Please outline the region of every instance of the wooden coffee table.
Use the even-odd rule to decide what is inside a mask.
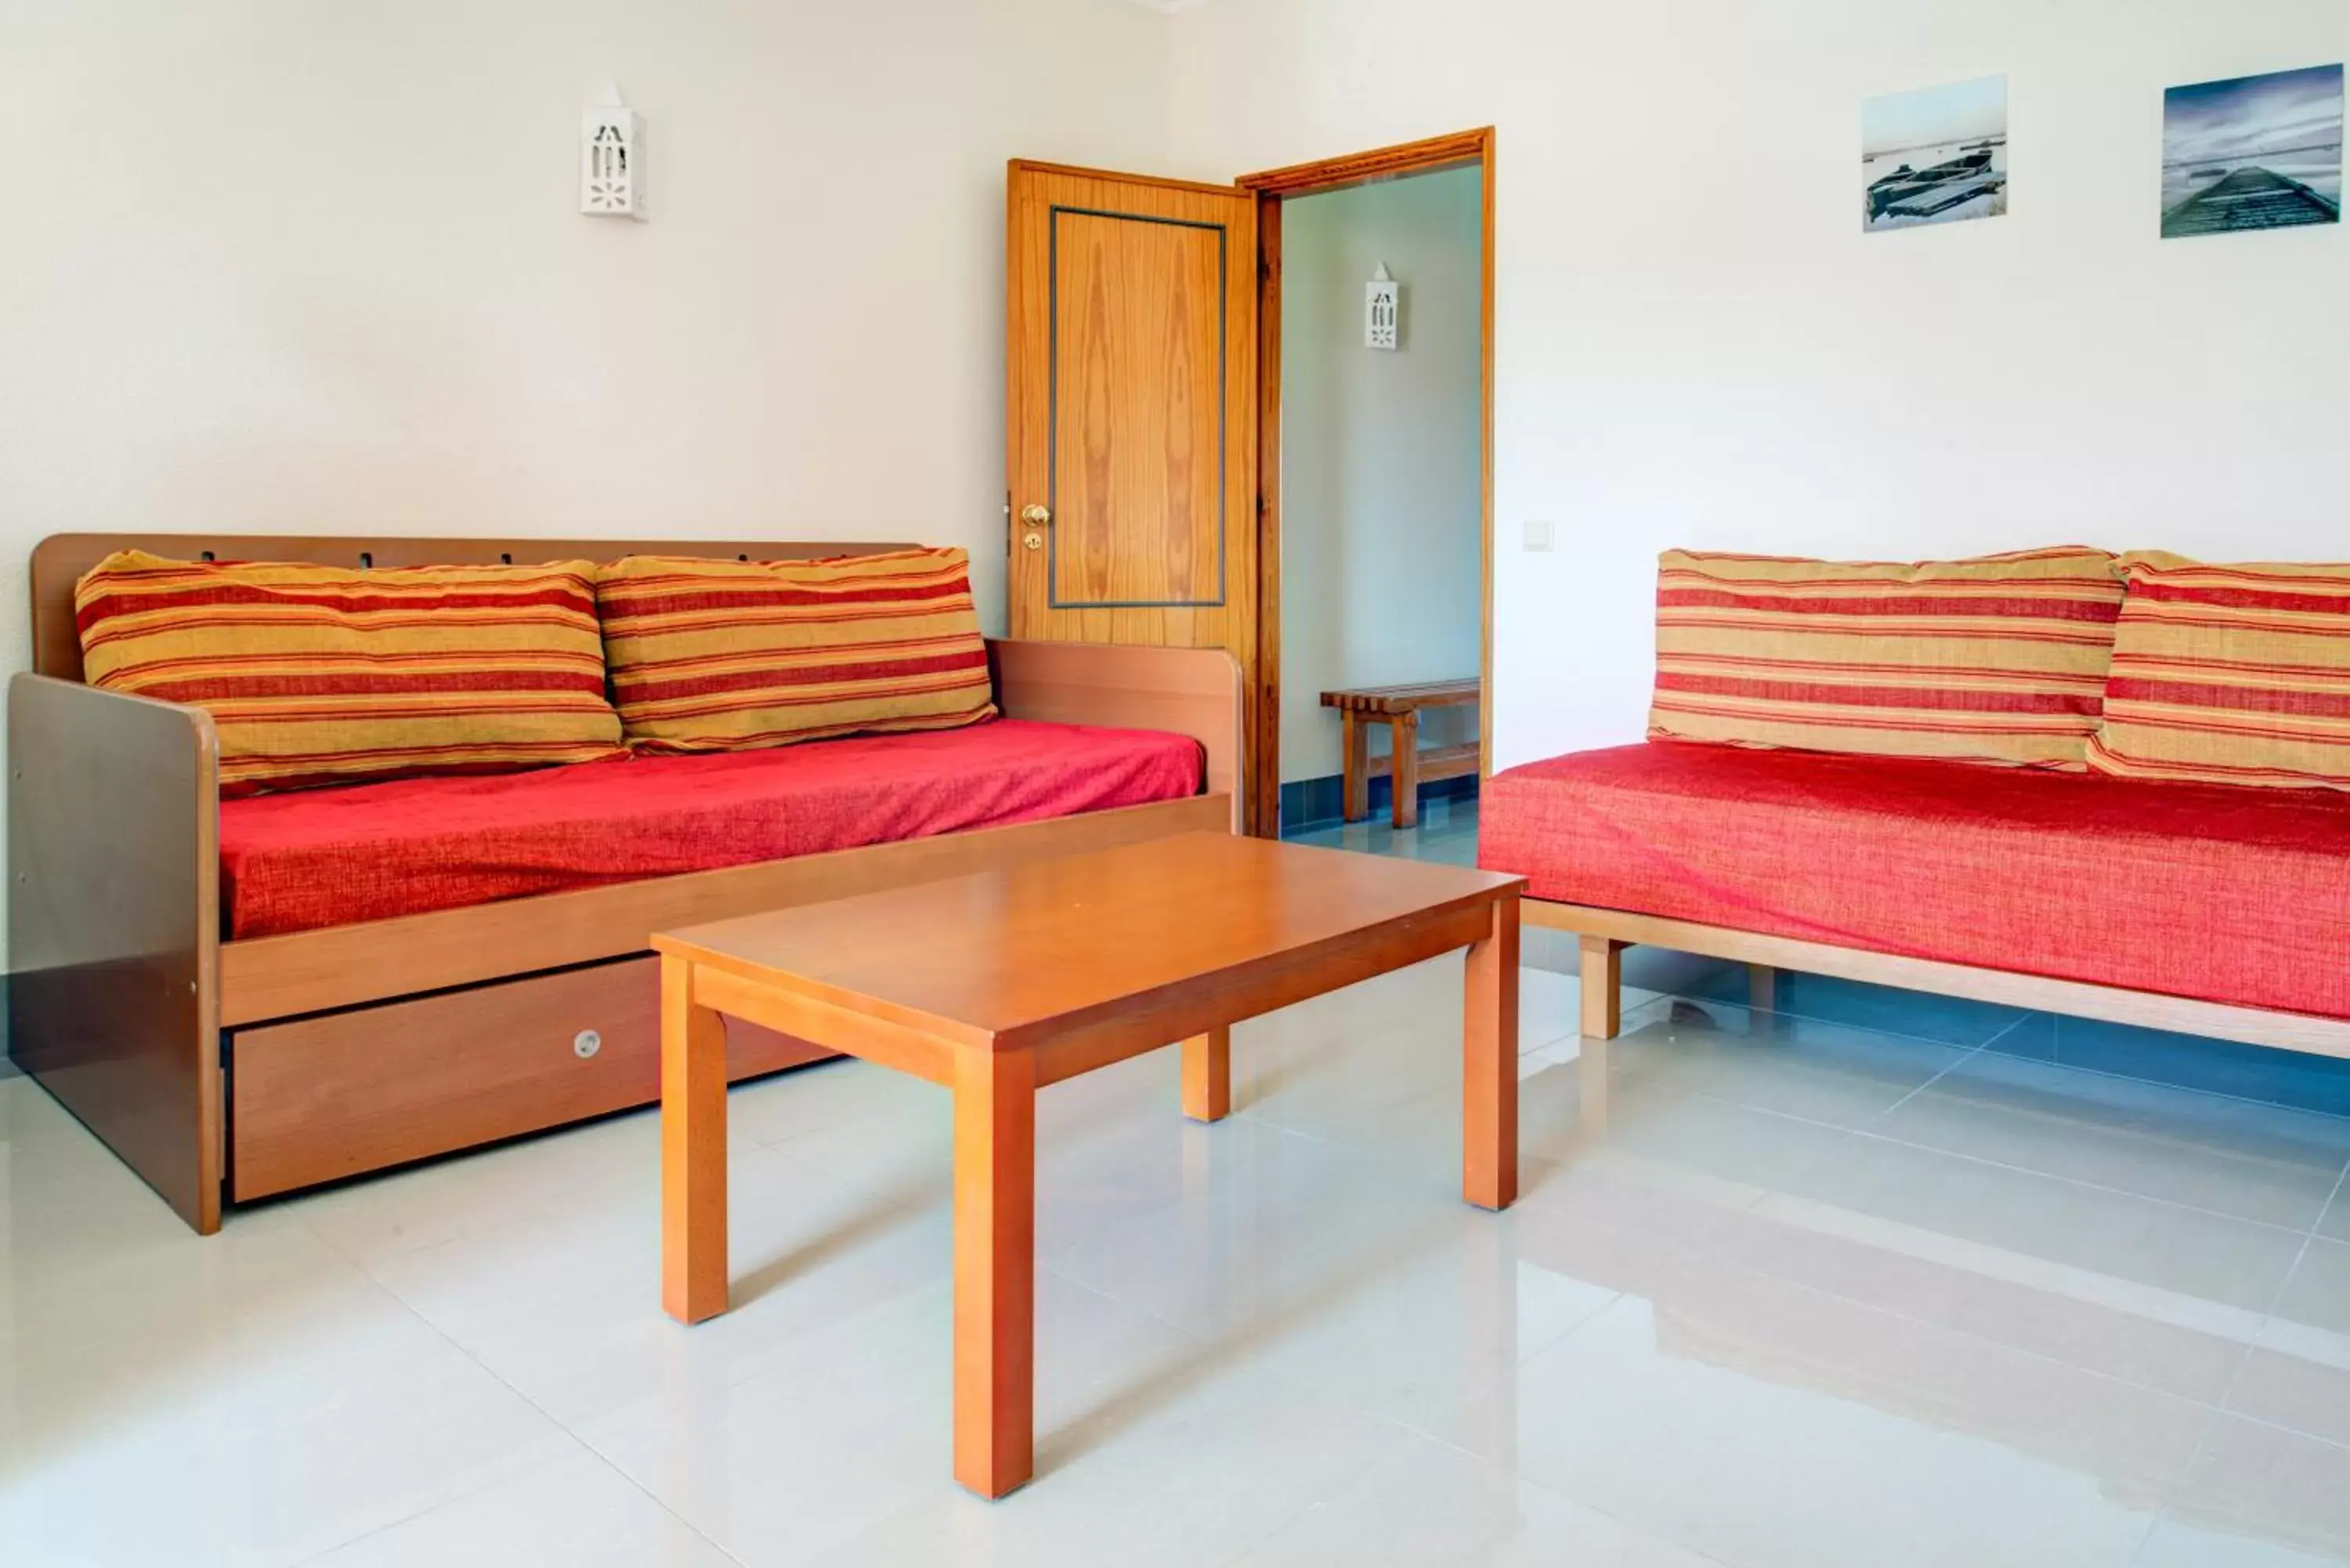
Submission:
[[[1217,834],[1194,834],[655,935],[661,959],[663,1307],[686,1324],[711,1318],[728,1307],[725,1015],[739,1018],[951,1087],[953,1097],[953,1473],[962,1485],[989,1499],[1010,1493],[1033,1473],[1035,1095],[1043,1086],[1181,1041],[1183,1110],[1211,1122],[1230,1110],[1229,1028],[1237,1022],[1459,949],[1467,948],[1463,1189],[1469,1203],[1497,1210],[1514,1201],[1518,1176],[1516,1047],[1520,877]]]

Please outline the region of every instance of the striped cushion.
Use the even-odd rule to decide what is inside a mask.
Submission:
[[[2078,545],[1948,562],[1851,563],[1669,551],[1659,561],[1658,679],[1648,733],[1662,738],[1866,754],[1918,756],[2080,770],[2096,722],[2123,588],[2109,553]]]
[[[125,551],[106,558],[77,584],[76,608],[87,680],[96,686],[205,708],[217,722],[223,795],[383,777],[500,771],[610,757],[621,752],[619,721],[607,701],[590,563],[354,570],[295,564],[195,563]]]
[[[2350,790],[2350,565],[2202,564],[2151,551],[2123,557],[2128,583],[2106,699],[2105,722],[2089,752],[2090,763],[2100,771],[2126,777]]]
[[[615,696],[629,741],[645,752],[736,751],[846,734],[947,729],[993,717],[990,671],[971,596],[965,551],[935,548],[815,560],[743,563],[705,559],[629,557],[602,567],[596,583]]]

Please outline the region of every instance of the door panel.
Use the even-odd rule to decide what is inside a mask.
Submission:
[[[1257,213],[1254,195],[1232,189],[1014,161],[1008,173],[1007,463],[1010,621],[1014,638],[1227,648],[1243,666],[1243,690],[1253,692],[1257,533],[1255,498]]]
[[[1050,210],[1055,338],[1048,370],[1053,416],[1049,504],[1055,514],[1047,546],[1053,607],[1212,607],[1224,602],[1221,452],[1225,370],[1221,317],[1222,285],[1228,265],[1223,230],[1211,225],[1055,207]]]

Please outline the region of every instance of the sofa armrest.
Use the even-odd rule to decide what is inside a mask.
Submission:
[[[1242,831],[1244,709],[1240,667],[1224,649],[990,639],[989,648],[997,703],[1007,718],[1154,730],[1188,735],[1201,742],[1206,753],[1205,792],[1231,795],[1233,832]]]
[[[202,1232],[218,1228],[225,1127],[217,1040],[218,909],[218,743],[212,720],[203,711],[21,672],[10,682],[8,720],[9,1054]]]

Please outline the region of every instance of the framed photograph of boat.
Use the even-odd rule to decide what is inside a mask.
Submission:
[[[2165,239],[2339,222],[2343,182],[2344,66],[2334,65],[2170,88],[2165,94],[2161,234]]]
[[[2008,78],[1998,76],[1929,88],[1868,99],[1863,105],[1863,219],[1867,233],[2005,215],[2009,204]]]

